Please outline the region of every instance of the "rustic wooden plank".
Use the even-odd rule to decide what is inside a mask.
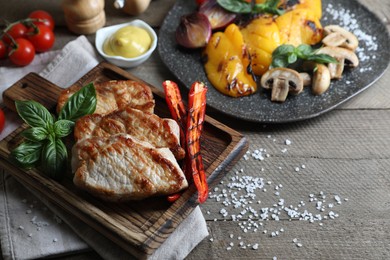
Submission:
[[[274,256],[278,259],[387,259],[390,257],[389,244],[389,229],[390,221],[387,219],[371,219],[368,221],[357,218],[346,221],[335,220],[330,224],[325,224],[322,227],[317,224],[308,224],[300,221],[284,222],[285,232],[277,237],[270,237],[269,234],[247,234],[239,240],[237,238],[241,233],[240,228],[228,222],[213,222],[209,223],[209,230],[214,241],[212,242],[208,239],[201,242],[186,259],[190,260],[194,259],[273,259]],[[278,230],[280,223],[271,222],[267,224],[270,230]],[[246,245],[250,244],[251,246],[245,249],[240,248],[239,244],[242,240]],[[302,247],[298,247],[292,240],[297,239],[298,243],[302,243]],[[256,243],[260,244],[257,250],[250,248]],[[232,241],[234,244],[231,250],[226,249]],[[235,235],[232,239],[228,235],[232,233]]]
[[[306,209],[313,213],[325,215],[331,210],[340,216],[332,220],[324,220],[321,227],[318,220],[311,224],[307,221],[290,221],[284,213],[280,215],[280,221],[271,220],[262,221],[263,225],[258,227],[258,232],[244,232],[237,223],[230,220],[231,214],[239,215],[243,208],[236,210],[230,206],[225,206],[211,198],[201,207],[207,220],[213,243],[206,239],[195,249],[188,259],[211,259],[215,257],[234,259],[269,259],[276,255],[280,259],[385,259],[390,257],[389,243],[390,239],[388,233],[390,218],[387,213],[390,209],[390,178],[387,173],[390,166],[390,137],[388,137],[390,117],[388,110],[339,110],[315,119],[294,124],[252,128],[244,130],[250,144],[249,152],[258,149],[266,149],[264,161],[255,160],[248,154],[248,160],[241,159],[231,172],[222,180],[214,194],[219,194],[224,189],[228,190],[227,185],[232,177],[242,169],[238,176],[256,176],[272,183],[265,185],[267,191],[260,189],[255,192],[256,197],[250,206],[258,212],[263,208],[275,206],[282,197],[286,206],[292,205],[302,211]],[[325,212],[317,211],[315,202],[310,202],[310,193],[318,197],[321,190],[326,196],[326,206],[333,202],[334,208],[327,207]],[[238,247],[238,235],[247,244],[259,243],[259,250],[248,249],[244,250]],[[276,237],[270,237],[270,231],[280,231],[280,227],[285,230]],[[225,208],[229,213],[227,220],[220,213],[220,208]],[[296,237],[303,245],[300,249],[291,241]],[[341,205],[337,204],[334,195],[341,196]],[[227,250],[231,241],[235,244],[232,250]],[[300,201],[305,201],[305,206],[298,207]],[[277,184],[282,184],[282,188],[274,189]],[[290,140],[292,144],[286,145],[286,140]],[[261,233],[264,229],[268,230],[267,234]],[[231,240],[230,233],[236,238]],[[276,195],[277,190],[281,195]]]

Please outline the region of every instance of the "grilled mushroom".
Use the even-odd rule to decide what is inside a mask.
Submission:
[[[271,97],[271,101],[281,102],[285,101],[289,93],[294,94],[299,94],[303,89],[303,80],[300,74],[296,71],[291,69],[285,68],[276,68],[269,70],[262,76],[261,81],[261,86],[266,89],[272,89]]]
[[[320,49],[319,49],[318,53],[327,54],[331,56],[337,60],[337,63],[329,63],[328,66],[329,72],[330,70],[331,79],[339,79],[343,76],[342,75],[345,66],[353,67],[357,67],[359,64],[359,60],[356,54],[352,51],[345,48],[327,46]]]
[[[303,85],[304,87],[309,86],[311,85],[312,81],[311,77],[308,73],[304,72],[301,72],[299,73],[303,80]]]
[[[326,46],[339,47],[341,47],[349,49],[353,51],[358,47],[358,40],[356,36],[352,33],[345,29],[337,25],[329,25],[324,27],[324,30],[325,36],[322,41]]]
[[[330,86],[331,82],[331,78],[329,69],[326,65],[309,61],[307,61],[303,63],[303,70],[312,73],[311,86],[312,93],[316,95],[320,95],[327,91]]]
[[[330,85],[331,81],[330,71],[329,70],[327,66],[323,64],[316,64],[316,69],[314,70],[312,82],[312,93],[316,95],[320,95],[327,91]]]

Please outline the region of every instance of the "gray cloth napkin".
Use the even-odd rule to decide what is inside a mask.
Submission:
[[[32,192],[15,180],[11,175],[1,171],[0,176],[0,242],[4,259],[29,259],[47,257],[93,249],[104,259],[131,259],[132,257],[126,252],[97,232],[63,210],[48,202],[43,194]],[[99,59],[93,47],[83,35],[75,40],[67,44],[61,51],[44,53],[36,56],[32,64],[23,68],[16,68],[8,67],[6,62],[0,63],[0,92],[4,90],[29,72],[37,72],[45,78],[61,87],[68,87],[99,63]],[[184,259],[194,247],[208,235],[206,223],[199,207],[196,207],[194,211],[189,215],[149,259]],[[0,135],[0,141],[21,124],[16,114],[7,112],[6,119],[6,127]]]

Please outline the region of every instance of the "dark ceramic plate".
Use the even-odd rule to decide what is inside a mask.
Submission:
[[[390,58],[390,39],[386,28],[376,16],[355,0],[322,0],[323,14],[322,22],[323,26],[329,24],[337,24],[350,29],[358,36],[360,44],[357,53],[360,59],[360,67],[345,71],[342,80],[332,82],[330,89],[325,93],[319,96],[311,95],[309,87],[297,96],[289,96],[284,103],[275,103],[270,101],[269,92],[262,90],[248,97],[234,98],[223,95],[213,88],[207,79],[201,61],[200,50],[185,50],[178,47],[175,41],[175,31],[181,16],[193,12],[196,8],[195,1],[183,0],[178,0],[168,14],[163,23],[159,35],[158,50],[162,60],[179,81],[189,88],[194,81],[199,80],[205,82],[209,87],[207,98],[207,105],[231,117],[249,121],[263,123],[280,123],[297,121],[316,117],[336,107],[366,89],[382,76],[388,66]]]

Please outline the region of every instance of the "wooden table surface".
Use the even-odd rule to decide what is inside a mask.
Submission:
[[[271,259],[275,257],[279,259],[390,259],[390,70],[387,70],[382,78],[371,87],[348,102],[328,113],[316,118],[301,122],[278,125],[259,125],[228,120],[217,113],[212,115],[232,128],[244,133],[249,141],[251,151],[266,149],[264,160],[255,160],[251,154],[241,159],[216,188],[206,203],[201,208],[206,219],[210,235],[191,252],[187,259]],[[78,36],[69,32],[64,25],[63,16],[58,1],[44,0],[27,2],[22,0],[10,1],[1,0],[2,10],[7,10],[5,17],[9,20],[22,17],[32,10],[42,8],[50,11],[55,15],[57,24],[56,32],[57,40],[54,48],[59,49]],[[224,191],[230,198],[228,183],[238,182],[231,179],[236,176],[263,178],[264,187],[256,189],[252,205],[247,203],[247,210],[254,209],[258,215],[268,211],[269,215],[268,220],[258,221],[263,217],[243,211],[242,207],[237,210],[231,205],[222,205]],[[157,31],[167,13],[174,3],[174,0],[154,0],[146,12],[138,17],[130,17],[112,8],[111,1],[106,1],[107,25],[120,23],[136,18],[143,19],[154,27]],[[164,79],[175,79],[156,53],[144,64],[128,71],[159,88]],[[374,13],[390,28],[390,0],[358,0]],[[285,211],[277,210],[282,204],[301,213],[307,212],[308,220],[290,220]],[[98,259],[94,251],[65,257],[61,259]],[[310,221],[310,214],[321,215],[322,219]],[[24,9],[19,8],[17,1],[25,3]],[[88,39],[93,43],[95,35],[89,35]],[[233,214],[239,221],[232,221]],[[289,146],[285,141],[292,141]],[[227,217],[223,217],[226,209]]]

